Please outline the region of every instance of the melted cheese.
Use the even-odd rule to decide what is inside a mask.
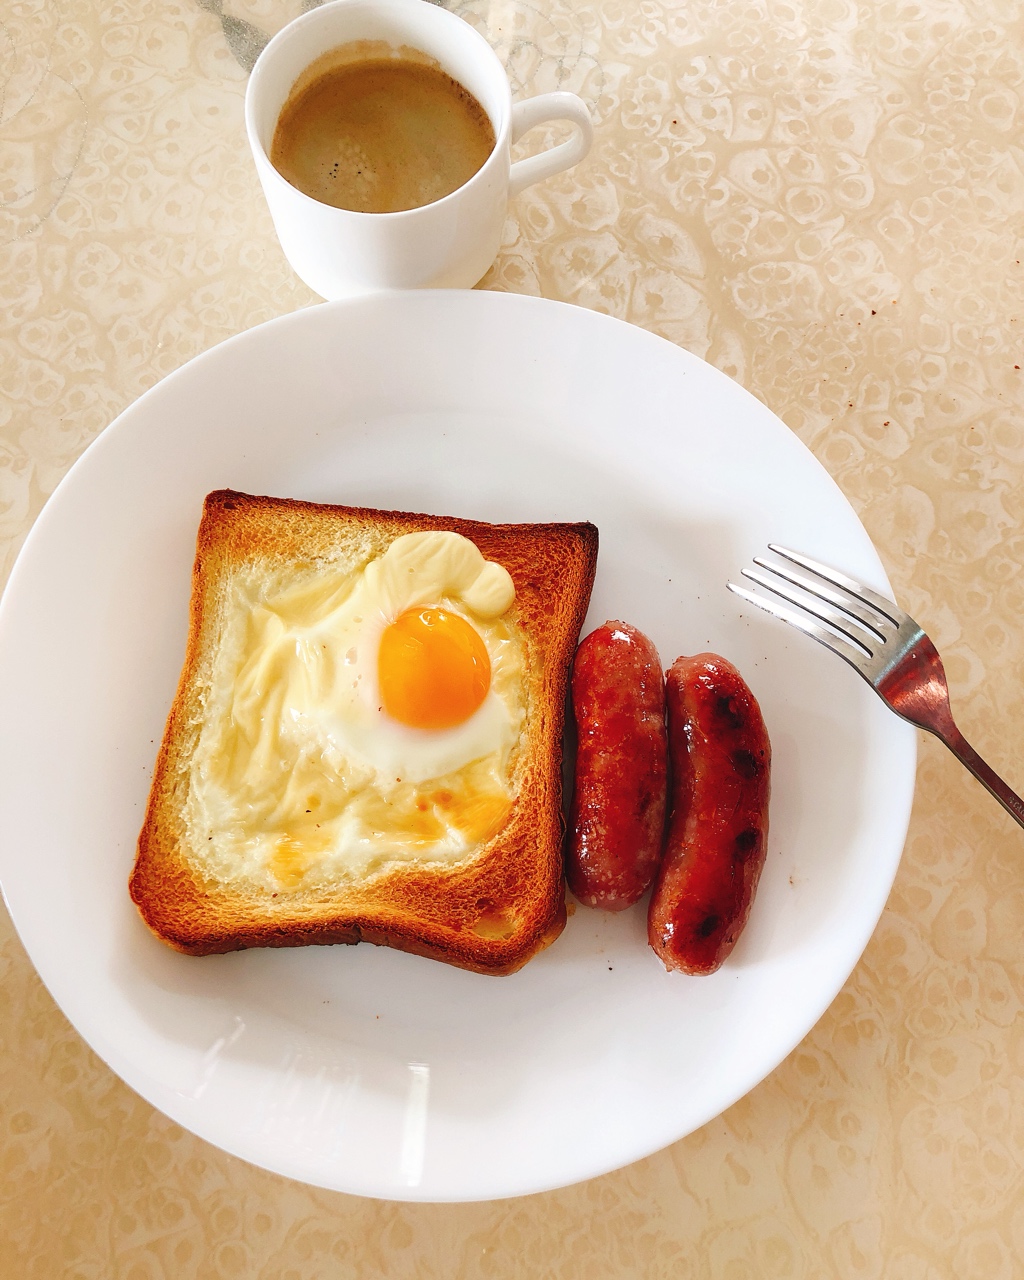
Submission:
[[[513,799],[512,767],[526,713],[523,642],[514,621],[505,616],[514,600],[512,581],[503,567],[485,561],[471,541],[451,533],[428,533],[398,538],[381,558],[359,566],[312,566],[269,582],[259,574],[239,572],[230,585],[202,725],[191,763],[186,818],[191,845],[219,880],[251,880],[276,892],[369,876],[393,861],[457,863],[472,857],[506,821]],[[477,629],[491,660],[491,684],[482,706],[463,723],[444,730],[412,729],[385,716],[376,687],[376,651],[383,628],[406,608],[435,604],[458,612]]]

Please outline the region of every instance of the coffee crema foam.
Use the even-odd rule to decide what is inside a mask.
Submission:
[[[458,189],[480,169],[493,150],[496,137],[489,117],[475,97],[425,54],[411,48],[394,49],[380,41],[360,41],[329,52],[308,68],[294,85],[277,121],[270,154],[272,164],[289,183],[317,201],[347,210],[375,213],[395,212],[428,205]]]

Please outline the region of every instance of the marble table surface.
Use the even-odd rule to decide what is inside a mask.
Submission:
[[[511,206],[500,254],[481,287],[541,295],[605,312],[665,336],[724,370],[772,408],[839,482],[876,543],[898,596],[941,647],[961,728],[1010,783],[1024,788],[1024,349],[1024,22],[1013,0],[498,0],[448,1],[495,44],[519,96],[564,87],[585,97],[598,125],[593,153],[574,172],[529,189]],[[81,1041],[38,980],[5,913],[0,931],[0,1274],[40,1280],[395,1277],[631,1277],[1011,1280],[1024,1256],[1024,834],[936,742],[922,735],[917,796],[902,866],[885,912],[860,964],[820,1023],[770,1077],[713,1123],[641,1163],[565,1190],[501,1202],[443,1206],[386,1203],[319,1191],[253,1168],[183,1131],[133,1094]],[[246,147],[241,109],[247,73],[266,38],[301,10],[300,0],[9,0],[0,13],[0,582],[5,581],[29,527],[67,468],[125,405],[187,359],[255,323],[316,302],[281,256]]]

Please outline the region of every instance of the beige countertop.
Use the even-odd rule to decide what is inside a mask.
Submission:
[[[576,0],[474,0],[452,6],[486,32],[510,70],[515,95],[569,87],[589,101],[598,124],[594,152],[572,173],[529,189],[511,207],[500,256],[482,286],[571,301],[653,330],[717,365],[763,400],[811,448],[848,496],[877,545],[898,596],[941,647],[961,729],[1011,784],[1024,788],[1024,405],[1021,328],[1024,323],[1024,23],[1011,0]],[[1011,1280],[1024,1258],[1024,834],[934,740],[922,738],[917,798],[901,871],[876,933],[843,991],[802,1045],[748,1097],[689,1138],[627,1169],[561,1191],[503,1202],[448,1207],[377,1202],[314,1190],[248,1166],[185,1132],[135,1096],[81,1041],[44,990],[4,913],[0,994],[0,1274],[31,1278],[410,1277],[664,1277]],[[231,334],[314,301],[280,254],[246,147],[241,111],[247,68],[264,38],[300,10],[298,0],[26,0],[6,6],[0,25],[0,578],[5,580],[31,523],[67,468],[119,411],[166,373]]]

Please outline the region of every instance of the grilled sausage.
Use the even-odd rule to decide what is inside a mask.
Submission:
[[[735,667],[716,655],[707,653],[677,660],[668,672],[666,689],[670,755],[673,777],[670,818],[665,852],[650,903],[648,919],[648,940],[667,968],[691,974],[713,973],[731,952],[745,924],[766,855],[770,785],[770,743],[757,702]]]
[[[661,854],[666,806],[667,739],[664,717],[664,680],[659,656],[652,642],[635,628],[621,622],[608,622],[585,638],[576,654],[572,679],[572,696],[579,737],[566,864],[567,883],[574,894],[584,904],[618,912],[638,900],[653,880]]]

